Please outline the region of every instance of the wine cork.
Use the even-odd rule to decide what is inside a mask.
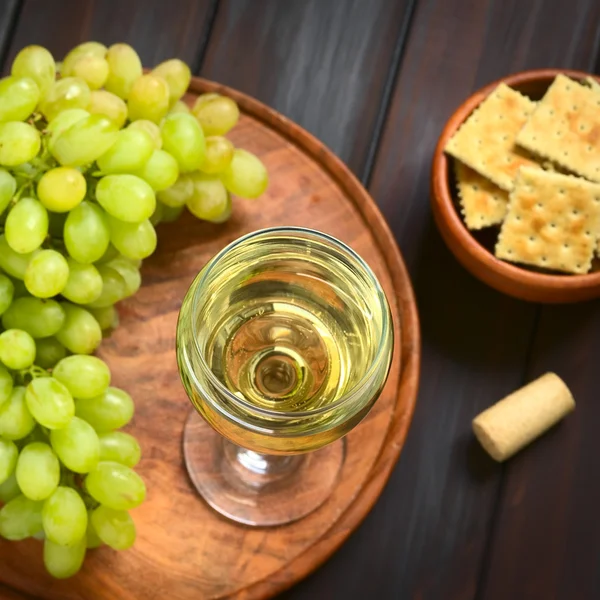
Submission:
[[[572,394],[563,381],[555,373],[548,373],[506,397],[477,416],[472,423],[474,433],[483,447],[495,460],[500,462],[509,458],[558,422],[576,407]]]

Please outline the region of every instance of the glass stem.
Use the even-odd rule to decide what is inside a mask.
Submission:
[[[250,489],[258,491],[266,486],[284,480],[297,470],[305,459],[305,455],[273,455],[258,453],[239,446],[223,438],[223,472],[230,484],[234,485],[239,488]]]

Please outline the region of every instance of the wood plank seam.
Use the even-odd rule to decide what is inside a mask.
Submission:
[[[489,519],[485,542],[478,571],[477,584],[474,600],[484,600],[486,590],[493,545],[498,524],[498,519],[501,509],[503,493],[507,479],[507,474],[509,467],[509,463],[502,463],[500,466],[500,475],[495,497]],[[528,374],[533,360],[537,334],[541,319],[542,306],[537,304],[535,312],[533,323],[528,341],[528,346],[524,363],[521,375],[521,384],[524,385],[527,383]]]
[[[403,16],[403,21],[388,69],[388,73],[384,84],[377,114],[367,153],[360,178],[363,185],[368,188],[372,174],[377,158],[382,135],[387,121],[387,117],[390,109],[393,95],[398,79],[416,10],[417,0],[411,0]]]
[[[4,30],[0,29],[0,65],[4,66],[16,31],[16,24],[18,23],[22,9],[24,0],[9,0],[7,4],[9,5],[3,8],[3,24],[7,23]]]
[[[218,13],[220,4],[219,0],[211,0],[206,21],[198,47],[197,55],[194,61],[190,66],[191,70],[194,75],[200,75],[201,70],[212,33],[214,24]]]

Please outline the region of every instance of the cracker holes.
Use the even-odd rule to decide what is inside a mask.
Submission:
[[[563,245],[563,249],[568,250],[570,247],[571,246],[567,243],[564,243]]]
[[[472,190],[476,192],[479,191],[479,186],[475,184],[474,184],[470,187],[472,187]]]
[[[580,124],[579,126],[579,130],[582,132],[583,132],[587,129],[586,128],[584,124]]]
[[[577,263],[576,266],[577,269],[581,269],[581,264],[579,263]]]
[[[534,236],[530,236],[529,238],[530,242],[535,242],[535,238]]]
[[[555,223],[550,223],[550,228],[555,229],[557,228],[555,227],[557,227]]]
[[[553,116],[555,111],[552,109],[550,109],[549,112],[550,115]]]
[[[498,120],[503,120],[504,118],[505,117],[501,114],[498,115]]]
[[[520,215],[516,215],[515,218],[516,221],[521,221],[521,217]]]
[[[593,148],[592,145],[588,145],[586,149],[587,151],[588,152],[592,152]]]
[[[580,212],[576,209],[573,209],[571,214],[574,216],[577,216],[579,213]]]
[[[541,262],[544,263],[548,262],[547,261],[547,257],[543,256],[541,258]]]
[[[577,112],[579,108],[578,105],[573,105],[572,108],[572,110],[576,112],[576,110]]]
[[[536,207],[539,209],[542,209],[543,208],[543,204],[541,202],[537,202],[539,203],[536,203]]]
[[[563,153],[563,156],[567,157],[569,154],[569,152],[565,150]]]
[[[507,252],[507,254],[511,255],[513,252],[511,249],[508,249]]]
[[[565,190],[563,188],[559,188],[558,193],[560,194],[558,195],[564,196],[565,194]]]

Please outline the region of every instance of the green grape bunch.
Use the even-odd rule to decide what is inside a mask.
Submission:
[[[192,79],[189,67],[179,59],[167,60],[145,74],[135,49],[121,42],[108,48],[96,41],[75,46],[58,65],[49,51],[39,46],[27,46],[15,57],[10,75],[0,80],[0,537],[10,541],[33,537],[43,541],[43,561],[50,575],[62,579],[77,574],[88,550],[104,545],[118,551],[132,547],[137,531],[129,512],[144,501],[147,487],[134,469],[142,456],[136,437],[122,430],[134,415],[134,402],[127,392],[111,385],[109,365],[93,355],[104,336],[118,325],[117,303],[135,294],[141,285],[140,265],[157,247],[157,224],[176,220],[185,208],[197,218],[219,224],[230,218],[233,196],[248,199],[260,197],[268,186],[268,174],[260,159],[224,137],[239,120],[239,110],[233,99],[214,93],[200,95],[191,107],[182,100]]]

